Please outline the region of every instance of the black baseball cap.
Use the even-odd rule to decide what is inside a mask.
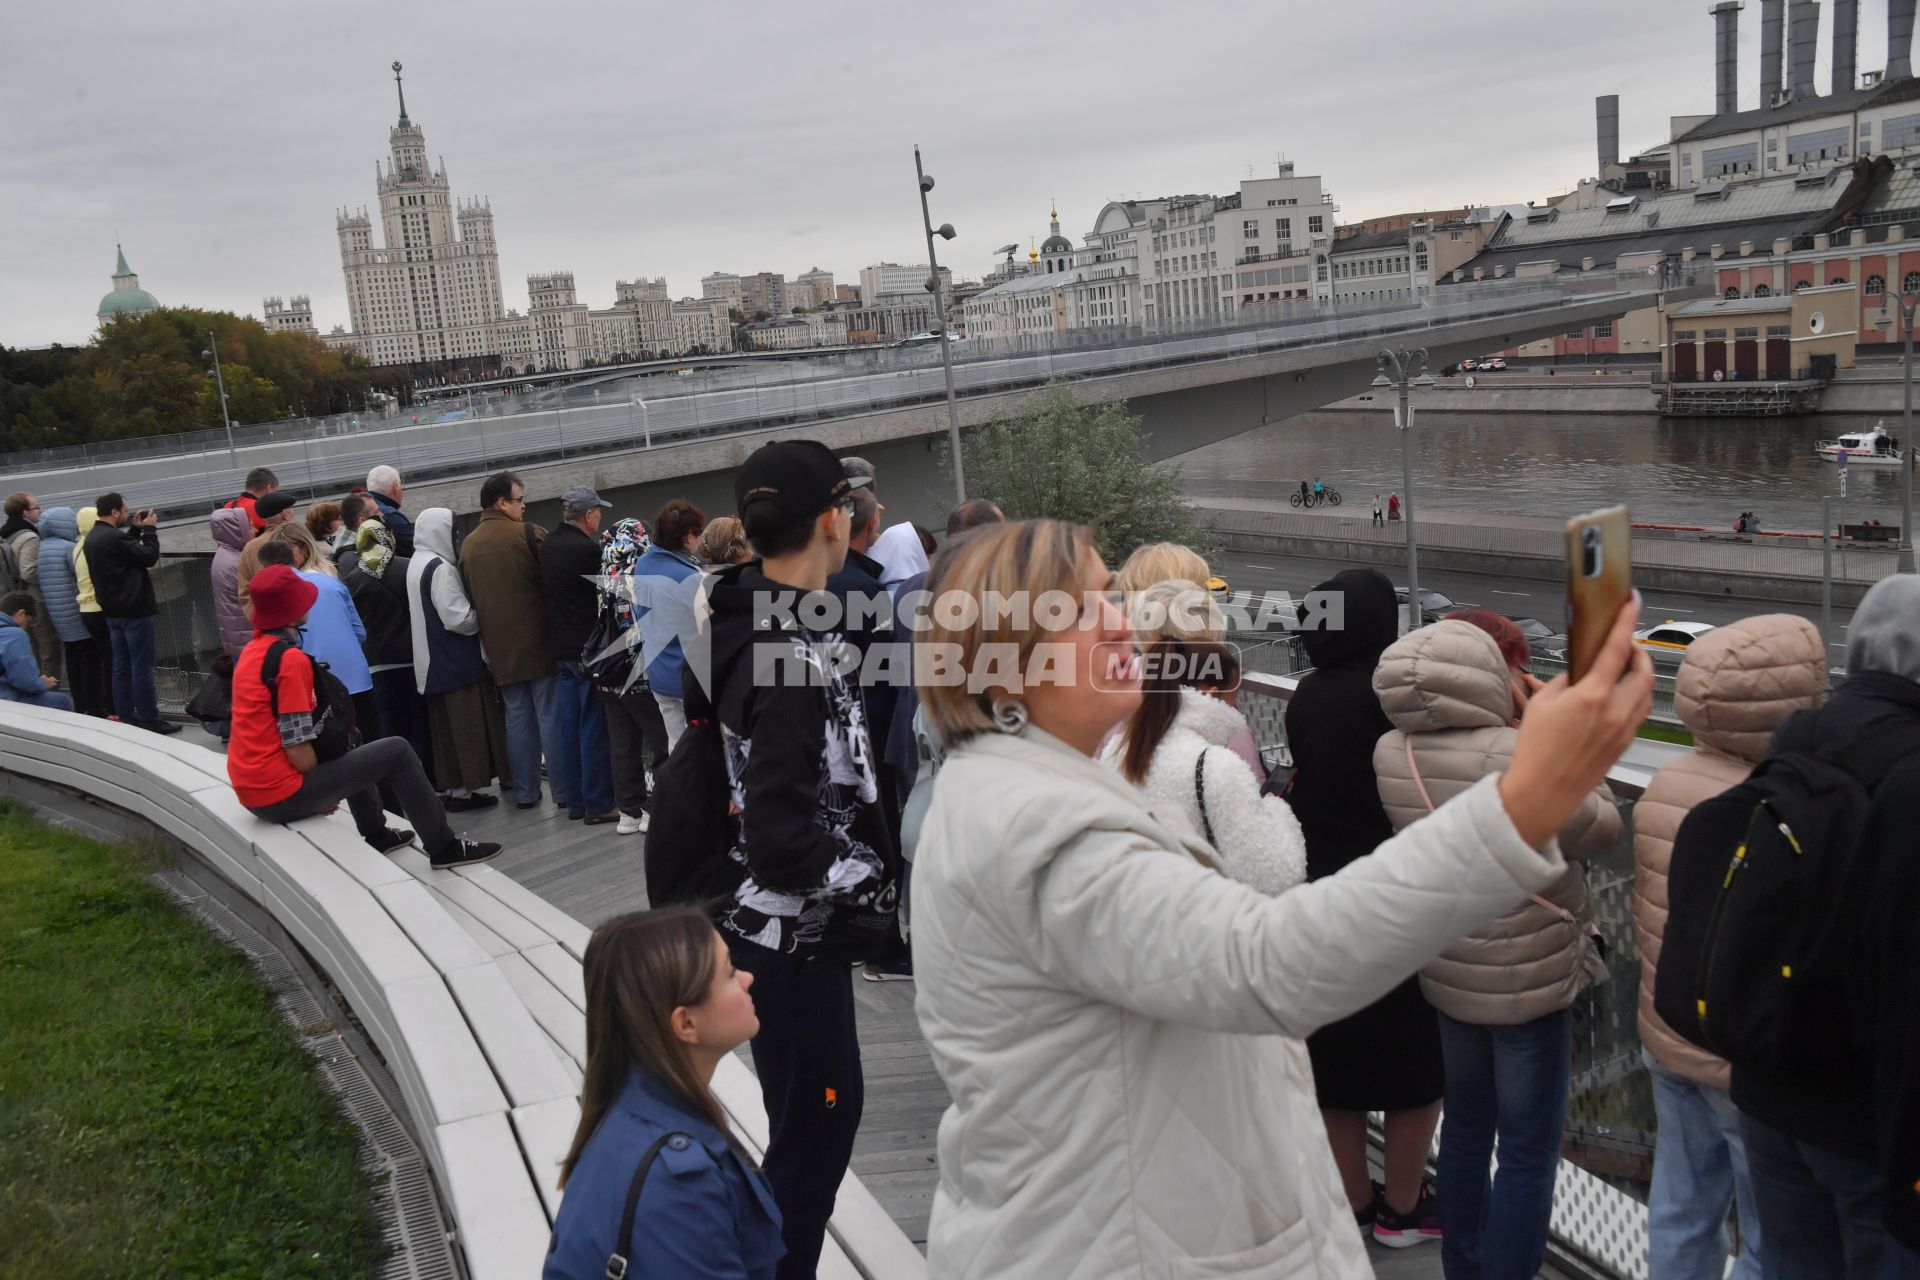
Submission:
[[[821,443],[809,440],[775,441],[755,450],[735,474],[736,505],[743,517],[750,503],[774,502],[783,523],[811,521],[821,513],[851,499],[851,487],[840,461]]]

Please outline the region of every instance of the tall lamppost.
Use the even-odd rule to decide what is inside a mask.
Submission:
[[[1915,573],[1913,542],[1913,465],[1915,448],[1913,434],[1913,372],[1915,308],[1920,306],[1920,292],[1904,291],[1898,297],[1897,308],[1901,316],[1904,332],[1903,397],[1902,430],[1900,444],[1902,479],[1902,514],[1899,540],[1897,546],[1896,572]],[[1875,323],[1884,330],[1892,327],[1891,317],[1884,315]]]
[[[217,347],[217,340],[210,330],[208,334],[210,348],[203,352],[203,359],[212,358],[221,406],[222,424],[228,439],[230,466],[237,468],[237,461],[232,430],[232,423],[228,407],[228,400]]]
[[[936,234],[950,242],[957,234],[951,223],[943,223],[937,229],[931,224],[927,195],[935,186],[934,178],[923,170],[919,147],[915,144],[914,151],[916,173],[923,215],[930,275],[925,288],[932,293],[943,367],[956,492],[956,505],[966,502],[964,469],[958,425],[948,323],[939,282],[939,269],[935,253],[934,238]]]
[[[1428,389],[1435,384],[1426,369],[1428,354],[1425,348],[1380,351],[1376,359],[1380,372],[1371,384],[1376,388],[1394,388],[1397,393],[1395,421],[1401,435],[1404,498],[1402,504],[1402,514],[1405,525],[1408,577],[1408,630],[1418,629],[1422,618],[1417,577],[1417,556],[1411,450],[1413,412],[1409,396],[1410,385]]]

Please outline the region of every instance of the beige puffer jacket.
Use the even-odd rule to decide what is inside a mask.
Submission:
[[[1409,634],[1387,649],[1373,675],[1374,689],[1395,729],[1381,737],[1374,754],[1380,797],[1397,832],[1428,816],[1429,810],[1409,764],[1408,741],[1432,805],[1441,806],[1485,776],[1505,772],[1517,740],[1508,670],[1492,637],[1467,622],[1443,621]],[[1590,981],[1581,961],[1592,911],[1581,867],[1574,865],[1540,895],[1562,910],[1552,911],[1530,899],[1520,899],[1513,910],[1477,930],[1421,969],[1421,987],[1432,1006],[1456,1020],[1477,1025],[1517,1025],[1568,1007]],[[1569,863],[1606,853],[1621,837],[1623,822],[1604,784],[1577,809],[1557,838]]]
[[[1676,710],[1697,741],[1693,752],[1662,767],[1654,776],[1634,812],[1636,871],[1631,908],[1642,961],[1638,1021],[1642,1042],[1668,1070],[1723,1091],[1729,1086],[1730,1065],[1676,1035],[1653,1011],[1654,982],[1668,913],[1668,870],[1675,834],[1691,808],[1743,781],[1766,754],[1774,730],[1792,712],[1821,704],[1827,684],[1825,649],[1815,625],[1797,616],[1777,614],[1748,618],[1710,632],[1693,642],[1677,674]]]

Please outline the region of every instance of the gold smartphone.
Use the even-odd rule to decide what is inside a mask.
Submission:
[[[1566,562],[1568,649],[1571,679],[1576,681],[1583,677],[1603,647],[1621,608],[1632,593],[1630,513],[1623,504],[1576,517],[1566,524]]]

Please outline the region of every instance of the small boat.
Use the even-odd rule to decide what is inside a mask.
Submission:
[[[1886,434],[1883,421],[1868,431],[1848,434],[1834,439],[1816,441],[1815,452],[1825,461],[1839,463],[1844,455],[1846,465],[1878,465],[1895,466],[1901,463],[1901,452],[1898,439]]]

